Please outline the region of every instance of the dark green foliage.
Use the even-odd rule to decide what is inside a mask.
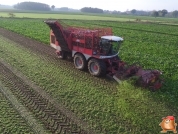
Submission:
[[[134,14],[138,11],[135,9],[134,9],[130,11],[132,12],[130,13]]]
[[[27,10],[43,11],[50,11],[51,9],[49,5],[43,3],[33,2],[22,2],[20,3],[19,3],[15,5],[14,4],[14,8],[18,9]]]
[[[159,16],[159,12],[157,11],[153,11],[152,14],[153,17],[158,17]]]
[[[94,13],[103,13],[103,10],[98,8],[85,7],[81,9],[81,12]]]
[[[178,11],[176,10],[172,12],[172,16],[174,17],[178,17]]]

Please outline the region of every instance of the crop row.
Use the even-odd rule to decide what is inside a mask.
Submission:
[[[177,45],[178,40],[176,36],[171,36],[168,34],[159,34],[152,32],[153,33],[148,32],[129,29],[122,29],[128,25],[128,23],[126,23],[127,25],[122,27],[117,27],[117,23],[119,22],[112,22],[113,24],[111,25],[109,21],[107,24],[105,21],[101,23],[96,23],[96,21],[86,21],[89,23],[86,23],[83,21],[68,20],[64,20],[65,23],[69,25],[78,26],[89,27],[87,28],[95,27],[99,27],[97,26],[103,27],[103,23],[106,23],[106,26],[108,27],[112,26],[114,34],[120,36],[124,37],[125,40],[131,42],[136,42],[140,43],[145,42],[156,43],[162,45],[166,44],[167,45]],[[9,19],[0,19],[0,26],[18,33],[21,34],[25,35],[29,37],[40,41],[47,44],[49,43],[49,29],[45,23],[44,24],[43,20],[28,19],[11,19],[9,22]],[[147,25],[145,24],[141,24],[137,27],[135,28],[138,29],[140,25],[143,27],[143,26],[147,27]],[[176,27],[170,26],[171,29],[176,31],[175,28]],[[148,29],[150,29],[154,30],[156,26],[154,27]],[[166,29],[169,29],[167,27],[163,28],[167,31]],[[129,25],[132,25],[132,22],[131,24]]]
[[[46,28],[45,22],[44,24],[42,20],[37,20],[33,19],[33,20],[28,19],[24,20],[20,19],[11,19],[10,21],[7,19],[0,19],[0,27],[2,27],[15,32],[26,36],[42,42],[48,44],[49,42],[49,38],[47,38],[49,35],[49,30],[50,29]]]
[[[141,26],[145,28],[146,26],[147,28],[147,24],[141,24],[135,23],[138,25],[138,28],[136,25],[133,30],[126,26],[128,25],[128,26],[132,25],[132,23],[123,22],[121,23],[126,24],[128,24],[125,26],[119,26],[119,24],[122,22],[107,22],[103,21],[102,22],[94,21],[86,21],[88,22],[81,20],[83,21],[71,20],[62,20],[69,25],[86,27],[90,28],[105,27],[110,27],[113,29],[113,33],[118,36],[124,37],[125,40],[131,42],[136,42],[140,43],[145,42],[156,43],[162,45],[166,44],[169,45],[177,45],[178,40],[177,38],[178,34],[173,36],[174,35],[169,35],[173,33],[171,32],[167,32],[167,34],[165,33],[160,32],[160,34],[156,29],[155,31],[156,26],[155,26],[151,28],[151,26],[148,28],[153,31],[145,31],[147,30],[140,31],[139,26]],[[175,30],[176,26],[175,27],[171,26],[165,26],[164,30],[168,31],[166,30],[169,28],[173,28],[170,30]],[[118,24],[116,23],[120,23]],[[154,25],[153,23],[152,25]]]
[[[178,26],[174,25],[165,25],[157,23],[144,23],[128,22],[124,22],[108,21],[92,21],[92,22],[90,21],[89,23],[91,24],[107,26],[111,27],[115,27],[129,30],[142,31],[156,33],[172,35],[178,36]],[[88,23],[88,21],[84,20],[83,20],[80,22],[87,23]]]

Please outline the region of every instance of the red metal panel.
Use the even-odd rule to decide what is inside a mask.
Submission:
[[[78,52],[92,56],[92,50],[90,49],[82,48],[84,47],[73,46],[73,50]]]
[[[84,53],[91,56],[92,54],[92,50],[90,49],[86,49],[86,47]]]
[[[72,39],[71,34],[67,40],[69,49],[72,50]]]
[[[59,42],[57,41],[55,36],[52,30],[50,31],[50,35],[51,35],[55,37],[55,44],[56,46],[60,46]],[[51,36],[50,37],[50,45],[52,43]]]
[[[73,50],[78,52],[78,46],[73,46]]]
[[[56,46],[60,46],[59,42],[57,40],[55,43]]]
[[[85,48],[81,47],[78,47],[78,52],[83,53],[85,52]]]

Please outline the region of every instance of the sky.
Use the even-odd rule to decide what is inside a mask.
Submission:
[[[67,7],[75,9],[80,9],[83,7],[93,7],[100,8],[104,10],[109,10],[114,11],[112,10],[123,11],[132,10],[132,9],[149,11],[156,10],[160,10],[165,9],[169,11],[171,11],[178,10],[178,0],[59,0],[61,1],[55,0],[27,0],[28,1],[39,2],[47,4],[51,6],[51,5],[55,5],[55,7]],[[25,0],[0,0],[0,4],[5,5],[13,5],[19,2],[24,2]]]

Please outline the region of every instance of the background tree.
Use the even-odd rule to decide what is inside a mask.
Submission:
[[[94,13],[103,13],[104,11],[103,10],[98,8],[85,7],[81,9],[81,12]]]
[[[152,14],[152,16],[157,17],[159,16],[159,12],[157,11],[153,11]]]
[[[131,12],[133,14],[135,14],[137,10],[136,9],[132,9]]]
[[[33,2],[22,2],[20,3],[19,3],[15,5],[14,4],[14,8],[24,10],[29,10],[44,11],[50,11],[51,9],[49,5],[43,3]]]
[[[117,11],[115,10],[110,13],[112,14],[120,14],[120,11]]]
[[[51,7],[54,11],[55,7],[53,4]]]
[[[169,12],[165,9],[164,9],[160,12],[162,12],[162,17],[163,17]]]
[[[158,16],[162,17],[162,10],[159,10],[158,12]]]
[[[176,10],[172,12],[172,16],[174,17],[178,17],[178,11]]]
[[[65,11],[69,11],[69,8],[67,7],[62,7],[57,9],[60,9],[58,10]]]

